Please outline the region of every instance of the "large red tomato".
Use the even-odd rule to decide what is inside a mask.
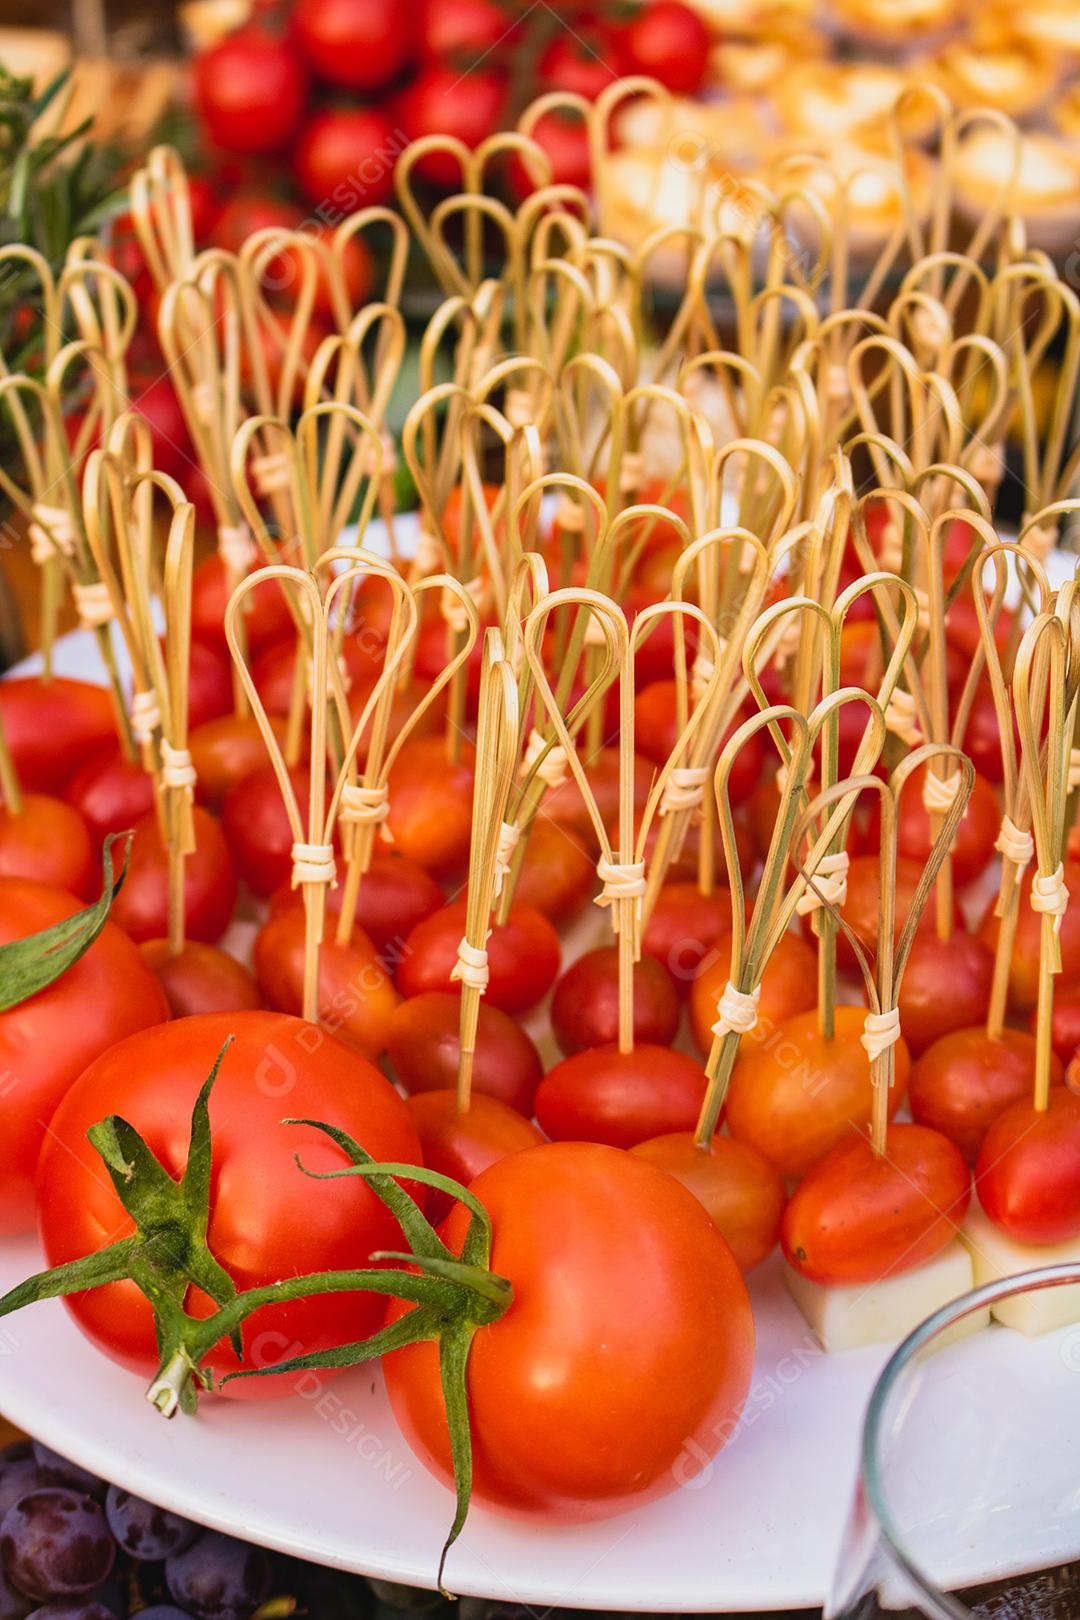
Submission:
[[[322,78],[338,85],[364,90],[382,88],[406,66],[412,55],[414,39],[408,8],[395,0],[298,0],[292,15],[293,32],[312,69]]]
[[[186,1168],[192,1105],[228,1035],[236,1037],[221,1066],[209,1105],[214,1148],[208,1247],[241,1289],[312,1271],[366,1266],[373,1250],[401,1247],[401,1232],[377,1196],[358,1178],[317,1181],[301,1173],[292,1157],[299,1150],[307,1167],[320,1172],[343,1166],[346,1156],[324,1134],[282,1124],[284,1114],[328,1121],[344,1129],[379,1160],[419,1162],[419,1143],[404,1103],[374,1066],[313,1026],[284,1014],[253,1011],[211,1014],[176,1021],[117,1044],[87,1069],[56,1111],[38,1170],[37,1191],[41,1233],[50,1266],[86,1255],[131,1230],[129,1222],[86,1134],[91,1125],[115,1112],[132,1124],[173,1176]],[[355,1292],[297,1301],[257,1312],[244,1327],[245,1364],[257,1367],[366,1336],[380,1326],[385,1310],[384,1296]],[[131,1282],[125,1282],[75,1295],[66,1302],[82,1331],[111,1358],[145,1375],[157,1366],[151,1306]],[[231,1382],[224,1393],[256,1397],[290,1392],[298,1375],[286,1380],[256,1379]],[[236,1368],[234,1352],[222,1346],[206,1362],[217,1373]],[[210,1314],[209,1301],[193,1290],[187,1306],[194,1314]]]
[[[278,150],[290,140],[299,122],[306,97],[305,76],[296,52],[288,43],[255,26],[240,29],[198,57],[193,70],[196,106],[212,143],[221,150],[238,153],[260,153]]]
[[[80,960],[50,986],[0,1016],[0,1233],[20,1232],[33,1224],[33,1174],[48,1120],[66,1090],[91,1060],[125,1036],[167,1019],[168,1007],[155,977],[125,933],[108,921],[98,938]],[[0,883],[0,945],[49,928],[82,908],[74,896],[25,878],[1,878]]]
[[[593,1143],[546,1144],[502,1159],[478,1177],[471,1189],[488,1209],[493,1225],[492,1270],[511,1281],[515,1297],[504,1318],[475,1332],[468,1371],[476,1500],[503,1511],[577,1521],[601,1518],[665,1495],[699,1474],[734,1431],[751,1376],[755,1335],[749,1299],[730,1249],[697,1199],[671,1177],[639,1158]],[[451,1473],[437,1346],[426,1342],[395,1352],[383,1361],[390,1399],[405,1436],[427,1466],[449,1484]],[[449,1247],[459,1250],[468,1218],[459,1204],[443,1228]]]

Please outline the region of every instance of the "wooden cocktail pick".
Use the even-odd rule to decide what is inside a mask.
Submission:
[[[186,169],[177,151],[168,145],[158,145],[151,150],[144,166],[132,176],[130,191],[131,216],[146,264],[159,292],[163,292],[170,284],[187,276],[195,256],[195,245]]]

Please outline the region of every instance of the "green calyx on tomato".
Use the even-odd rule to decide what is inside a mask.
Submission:
[[[44,930],[0,946],[0,1012],[8,1010],[48,987],[87,952],[104,928],[113,902],[127,873],[132,833],[111,834],[104,842],[102,850],[103,882],[101,895],[94,903]],[[119,839],[124,839],[123,858],[120,873],[114,878],[112,847]]]

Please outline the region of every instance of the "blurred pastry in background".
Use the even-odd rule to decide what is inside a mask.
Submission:
[[[928,80],[938,84],[958,108],[992,107],[1014,118],[1023,119],[1041,110],[1053,95],[1059,75],[1052,57],[1036,47],[1004,42],[992,45],[956,41],[947,44],[937,53],[924,59],[918,67]]]
[[[929,216],[937,167],[936,161],[918,147],[906,151],[904,171],[891,155],[867,145],[845,142],[835,146],[822,146],[816,154],[793,151],[774,164],[769,174],[769,184],[777,194],[790,200],[796,192],[808,192],[819,201],[838,231],[847,227],[848,251],[853,262],[864,262],[876,256],[906,216],[907,198],[912,212],[920,222]],[[790,202],[785,217],[805,247],[817,253],[820,248],[820,226],[811,207]]]
[[[1080,7],[1075,0],[1035,0],[1030,4],[1011,4],[1004,13],[1016,38],[1031,45],[1051,53],[1063,68],[1080,66]]]
[[[959,141],[952,165],[952,177],[958,211],[973,223],[1005,199],[1024,220],[1029,245],[1053,253],[1074,244],[1080,224],[1077,199],[1080,194],[1080,159],[1062,140],[1043,132],[1012,135],[1006,129],[982,124],[972,129]]]
[[[815,149],[828,150],[831,143],[858,142],[867,137],[879,140],[900,93],[913,82],[906,71],[880,63],[864,62],[811,61],[798,63],[772,86],[771,101],[782,130],[812,142]],[[930,132],[934,122],[934,109],[923,96],[905,119],[905,130],[913,139]]]
[[[889,45],[916,43],[925,46],[927,35],[942,33],[954,27],[963,19],[966,8],[962,0],[833,0],[833,10],[840,25],[865,41]]]

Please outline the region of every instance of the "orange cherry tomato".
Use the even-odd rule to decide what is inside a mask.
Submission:
[[[550,1013],[553,1032],[561,1050],[566,1055],[615,1042],[618,1036],[618,947],[603,946],[583,954],[566,971],[555,986]],[[633,1024],[635,1044],[669,1045],[677,1033],[681,1010],[677,990],[665,967],[653,957],[644,957],[636,966],[633,977]]]
[[[77,810],[63,800],[42,794],[24,793],[20,814],[14,814],[5,806],[0,805],[0,877],[22,877],[36,880],[88,899],[97,892],[98,858],[85,822]]]
[[[619,811],[619,750],[615,747],[604,747],[583,760],[588,776],[590,790],[605,826],[610,827],[617,822]],[[569,772],[563,783],[545,793],[542,803],[543,815],[572,828],[592,851],[596,845],[595,829],[576,780]],[[635,814],[644,809],[655,773],[655,765],[638,753],[633,762],[633,795]]]
[[[1080,1234],[1080,1097],[1067,1086],[1051,1086],[1048,1108],[1039,1111],[1028,1097],[1007,1106],[986,1132],[976,1165],[976,1189],[985,1212],[998,1227],[1017,1242],[1042,1246],[1069,1241]]]
[[[1035,1040],[1028,1032],[1005,1028],[999,1037],[991,1038],[982,1026],[952,1031],[924,1051],[912,1068],[909,1085],[909,1102],[914,1119],[941,1132],[954,1142],[969,1161],[974,1162],[988,1129],[1008,1105],[1031,1095],[1034,1080]],[[1056,1083],[1062,1079],[1062,1066],[1055,1056],[1052,1065],[1052,1080]]]
[[[250,716],[227,715],[192,729],[189,735],[189,748],[197,775],[196,796],[199,802],[216,811],[221,808],[229,789],[268,764],[266,746],[256,721]],[[279,743],[284,740],[285,722],[281,716],[270,716],[270,722]]]
[[[771,1029],[759,1028],[743,1042],[731,1078],[726,1101],[727,1122],[732,1135],[758,1149],[783,1175],[797,1179],[805,1175],[828,1151],[851,1134],[852,1127],[863,1129],[869,1126],[873,1093],[869,1060],[860,1040],[864,1025],[865,1009],[843,1005],[835,1007],[835,1035],[827,1041],[819,1032],[817,1011],[802,1013]],[[894,1047],[894,1082],[887,1100],[891,1119],[905,1096],[910,1064],[906,1045],[901,1038]]]
[[[786,1197],[783,1181],[770,1163],[748,1145],[727,1136],[715,1135],[706,1149],[698,1146],[692,1133],[675,1132],[637,1144],[629,1150],[675,1177],[702,1203],[729,1244],[744,1276],[762,1262],[777,1244]]]
[[[848,869],[847,897],[841,910],[842,916],[872,959],[876,951],[880,885],[880,862],[877,853],[852,856]],[[915,891],[922,874],[924,861],[898,856],[896,866],[895,905],[895,927],[898,935],[910,910]],[[837,933],[837,960],[839,965],[849,970],[857,970],[856,955],[843,933]],[[931,932],[935,926],[934,904],[930,902],[920,923],[920,932]],[[962,922],[959,908],[955,907],[954,922]],[[810,920],[805,918],[805,932],[810,933]]]
[[[468,1186],[483,1170],[507,1156],[543,1144],[544,1138],[536,1126],[510,1107],[492,1097],[481,1094],[474,1095],[466,1112],[459,1113],[454,1089],[423,1091],[406,1100],[419,1137],[425,1166]],[[431,1187],[427,1191],[428,1217],[439,1222],[449,1213],[454,1201],[450,1195]]]
[[[387,1055],[396,1079],[411,1096],[434,1090],[453,1090],[457,1080],[460,1050],[460,995],[430,991],[400,1003],[391,1017],[387,1041]],[[480,1003],[472,1075],[472,1094],[492,1097],[528,1118],[532,1115],[535,1093],[543,1072],[540,1057],[528,1035],[514,1019],[482,998]]]
[[[385,1051],[391,1018],[400,998],[372,942],[357,928],[349,944],[339,945],[328,929],[320,946],[318,1000],[320,1025],[373,1060]],[[254,950],[255,978],[268,1005],[279,1011],[299,1015],[303,1005],[305,915],[302,908],[289,908],[273,913],[257,934]]]
[[[485,996],[488,1003],[509,1013],[519,1013],[536,1004],[550,988],[558,972],[561,952],[558,936],[546,916],[519,902],[515,902],[505,923],[493,926],[487,942],[489,978]],[[410,998],[431,990],[454,991],[457,982],[450,977],[457,961],[458,946],[465,933],[467,904],[464,899],[446,905],[422,921],[409,933],[396,968],[396,984],[403,995]]]
[[[695,1477],[734,1433],[753,1370],[754,1329],[747,1289],[726,1243],[697,1201],[673,1179],[644,1161],[600,1145],[580,1143],[547,1144],[500,1160],[474,1181],[472,1190],[488,1209],[493,1223],[492,1268],[511,1282],[515,1303],[500,1321],[477,1330],[468,1363],[468,1392],[473,1442],[473,1500],[504,1512],[543,1515],[546,1520],[584,1521],[645,1504]],[[394,1352],[383,1362],[389,1398],[405,1438],[428,1467],[448,1485],[452,1478],[437,1346],[425,1342]],[[458,1252],[468,1219],[459,1204],[445,1225],[444,1239]],[[410,1308],[394,1305],[391,1319]],[[664,1398],[643,1400],[650,1389]]]
[[[462,742],[456,762],[449,759],[444,735],[411,737],[397,756],[389,777],[389,816],[386,824],[399,852],[439,876],[463,867],[468,858],[471,829],[475,751],[470,743]]]
[[[580,841],[573,832],[551,820],[542,812],[533,820],[514,898],[541,911],[554,921],[561,921],[578,910],[586,901],[598,883],[595,864]]]
[[[775,1033],[777,1027],[796,1015],[810,1010],[817,1005],[817,965],[815,951],[798,935],[788,932],[781,939],[769,960],[762,979],[758,1011],[759,1029]],[[712,1045],[712,1025],[716,1022],[718,1003],[730,974],[730,935],[718,939],[712,953],[704,959],[691,985],[689,1011],[694,1038],[701,1052],[707,1055]]]
[[[1001,809],[993,785],[976,774],[972,794],[958,828],[952,855],[953,876],[957,885],[963,888],[982,874],[995,856],[995,843],[1000,829]],[[900,855],[924,864],[931,850],[930,817],[922,802],[922,785],[927,771],[924,765],[913,776],[900,800],[898,832],[898,850]],[[877,849],[880,844],[880,806],[876,798],[872,806],[867,829],[867,847]]]
[[[664,884],[643,932],[642,951],[644,956],[656,958],[667,970],[681,996],[689,995],[692,983],[705,960],[731,932],[731,897],[725,889],[718,894],[704,895],[694,881],[671,881]]]
[[[152,939],[141,942],[140,952],[155,974],[165,994],[173,1019],[205,1013],[258,1009],[262,1004],[259,989],[251,972],[227,952],[214,945],[199,940],[187,940],[180,954],[173,954],[167,939]]]
[[[185,927],[190,938],[213,943],[221,936],[231,920],[238,890],[236,869],[219,822],[206,810],[195,804],[193,812],[196,847],[184,862]],[[112,907],[112,918],[137,941],[162,937],[168,932],[168,862],[156,814],[152,812],[135,824],[127,877]]]
[[[970,1204],[970,1172],[958,1149],[942,1135],[921,1125],[900,1123],[889,1127],[884,1153],[875,1154],[867,1137],[855,1134],[841,1141],[811,1169],[789,1200],[782,1222],[781,1241],[785,1258],[795,1271],[815,1282],[834,1286],[867,1284],[909,1271],[933,1258],[954,1239]]]
[[[949,1032],[974,1026],[987,1017],[995,959],[984,941],[957,927],[947,940],[941,940],[936,933],[922,932],[915,940],[904,972],[898,1000],[904,1037],[913,1056],[919,1054]]]
[[[622,1053],[614,1045],[590,1048],[561,1060],[545,1074],[535,1097],[536,1120],[552,1140],[584,1140],[628,1148],[653,1137],[676,1131],[693,1131],[705,1096],[706,1078],[700,1063],[686,1054],[668,1047],[642,1044],[629,1053]]]
[[[1009,1005],[1016,1013],[1028,1013],[1036,1006],[1038,995],[1038,972],[1041,917],[1030,909],[1030,895],[1033,872],[1030,867],[1022,879],[1016,933],[1010,962],[1009,983]],[[1080,977],[1080,906],[1070,905],[1061,919],[1059,940],[1062,962],[1062,984],[1068,984]],[[996,945],[1000,925],[991,901],[979,929],[980,936],[993,951]],[[1066,860],[1063,879],[1071,895],[1080,893],[1080,861]]]

